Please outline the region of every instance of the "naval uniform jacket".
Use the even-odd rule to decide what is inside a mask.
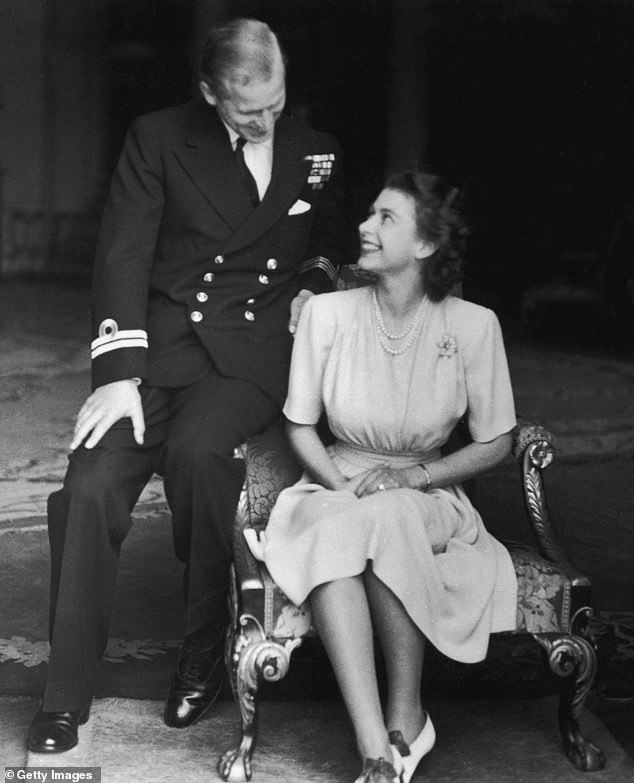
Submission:
[[[113,381],[136,377],[153,386],[182,386],[199,380],[211,360],[223,375],[250,380],[280,402],[285,397],[292,338],[288,331],[291,301],[301,287],[317,292],[331,289],[336,267],[342,263],[347,239],[343,213],[341,150],[336,140],[282,114],[275,125],[271,183],[261,203],[254,210],[237,166],[228,133],[214,109],[199,98],[186,104],[140,117],[132,124],[114,174],[102,222],[93,276],[91,349],[93,388]]]

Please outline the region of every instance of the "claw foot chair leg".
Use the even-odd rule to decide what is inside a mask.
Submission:
[[[301,643],[301,639],[289,641],[284,645],[267,638],[262,626],[254,616],[245,614],[240,616],[237,631],[233,634],[228,647],[229,667],[234,698],[240,710],[241,722],[241,739],[239,747],[225,752],[218,761],[218,771],[221,778],[226,781],[250,781],[252,776],[252,758],[257,737],[258,711],[258,692],[262,681],[275,682],[282,679],[288,671],[292,650]]]
[[[572,764],[581,771],[596,771],[604,768],[605,760],[603,752],[581,734],[578,720],[586,698],[591,688],[596,670],[596,655],[592,644],[583,637],[570,634],[544,634],[533,634],[535,639],[547,653],[551,670],[563,680],[559,706],[559,724],[565,752]]]

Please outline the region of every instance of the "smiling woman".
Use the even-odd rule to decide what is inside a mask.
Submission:
[[[363,771],[355,783],[407,783],[435,741],[435,729],[419,698],[425,640],[456,661],[473,662],[484,659],[490,632],[515,629],[517,582],[509,553],[486,529],[460,484],[498,464],[508,453],[516,415],[499,324],[491,311],[448,295],[459,276],[466,229],[455,190],[433,175],[409,172],[390,177],[359,229],[361,244],[359,268],[374,278],[372,286],[313,297],[305,305],[295,338],[285,413],[289,439],[306,472],[297,484],[281,493],[271,514],[264,541],[253,553],[264,559],[274,581],[296,606],[310,598],[314,622],[331,660],[355,730]],[[380,703],[373,653],[373,635],[378,635],[387,663],[388,695],[384,719]],[[446,457],[439,452],[464,414],[474,441]],[[325,411],[335,443],[324,447],[316,426]]]
[[[422,273],[426,295],[433,301],[441,301],[462,277],[465,246],[469,231],[462,215],[461,195],[457,189],[448,187],[441,178],[431,175],[418,177],[409,171],[389,178],[383,191],[370,209],[369,218],[360,226],[361,252],[359,268],[368,272],[376,272],[375,266],[390,258],[390,266],[401,267],[409,254],[419,260],[426,259],[425,263],[415,264]],[[380,252],[384,244],[395,245],[385,253]]]
[[[361,247],[359,262],[360,269],[370,272],[392,274],[408,268],[419,274],[419,261],[430,256],[436,249],[433,244],[420,235],[416,222],[415,205],[412,198],[398,190],[384,189],[373,205],[367,219],[359,228]]]

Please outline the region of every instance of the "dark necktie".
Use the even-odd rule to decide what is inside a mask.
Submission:
[[[255,207],[260,203],[260,200],[257,185],[252,173],[246,163],[244,156],[243,148],[247,140],[239,136],[236,142],[235,157],[239,170],[252,202]]]

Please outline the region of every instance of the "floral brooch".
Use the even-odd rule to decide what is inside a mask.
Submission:
[[[439,351],[439,356],[442,357],[449,358],[458,351],[457,340],[455,336],[447,333],[442,335],[441,339],[437,344]]]

